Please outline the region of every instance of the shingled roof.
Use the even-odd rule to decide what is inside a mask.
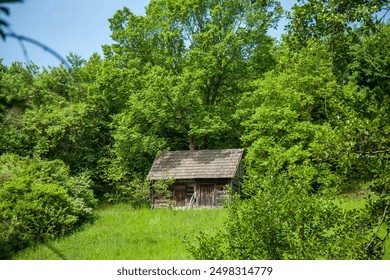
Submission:
[[[221,150],[204,150],[182,151],[169,151],[163,153],[156,158],[148,175],[149,179],[153,180],[173,178],[178,179],[195,179],[218,178],[234,178],[243,155],[243,149],[225,149]]]

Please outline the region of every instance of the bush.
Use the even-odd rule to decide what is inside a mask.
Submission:
[[[309,259],[380,259],[382,255],[381,241],[377,238],[372,238],[375,227],[366,216],[364,211],[351,210],[347,211],[336,205],[330,200],[314,195],[307,191],[311,185],[286,180],[285,176],[281,175],[271,184],[264,183],[261,190],[252,198],[242,201],[235,199],[229,211],[229,218],[224,229],[215,236],[210,236],[203,234],[198,235],[197,242],[190,245],[189,250],[196,259],[298,259],[302,260]]]
[[[168,186],[173,184],[174,180],[172,179],[162,180],[154,182],[148,180],[144,180],[137,178],[124,185],[118,185],[112,193],[107,193],[105,196],[109,202],[118,203],[128,203],[134,208],[150,207],[151,203],[151,191],[153,190],[155,196],[162,198],[170,198],[171,194],[168,190]]]
[[[92,192],[89,188],[90,182],[87,176],[83,175],[77,176],[70,176],[70,172],[66,165],[60,161],[45,161],[38,158],[24,158],[11,154],[0,155],[0,258],[7,258],[13,253],[26,247],[69,232],[92,217],[92,208],[97,204]]]

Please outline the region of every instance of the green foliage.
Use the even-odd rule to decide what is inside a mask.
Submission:
[[[276,1],[257,2],[249,1],[159,1],[150,1],[145,16],[135,16],[127,7],[119,11],[110,20],[110,26],[115,44],[103,47],[111,73],[119,72],[127,78],[123,83],[130,84],[121,93],[128,92],[127,99],[118,98],[126,107],[113,117],[114,121],[112,124],[114,141],[111,168],[108,176],[109,180],[130,180],[135,177],[145,175],[158,151],[167,150],[180,150],[188,148],[209,149],[239,146],[238,122],[232,117],[237,103],[249,80],[262,74],[275,65],[272,53],[273,40],[266,35],[267,28],[276,24],[281,12],[280,4]]]
[[[372,98],[379,102],[386,102],[382,105],[386,105],[389,103],[387,99],[389,90],[389,81],[390,77],[389,73],[390,65],[390,56],[388,53],[390,46],[390,24],[381,24],[376,26],[377,31],[373,34],[362,36],[360,42],[350,47],[350,52],[353,59],[349,67],[349,71],[352,77],[357,84],[363,87],[367,87],[370,91],[371,98]]]
[[[375,30],[376,26],[384,19],[377,12],[389,10],[388,0],[371,1],[367,0],[350,1],[344,3],[337,0],[299,0],[300,4],[293,5],[293,12],[289,14],[290,22],[288,28],[297,44],[305,44],[309,38],[328,38],[332,40],[340,40],[343,36],[360,29],[368,31]]]
[[[372,231],[371,226],[366,220],[363,212],[355,210],[346,211],[327,200],[320,197],[314,196],[307,191],[308,186],[299,182],[295,183],[281,175],[273,183],[265,182],[259,187],[263,189],[250,199],[243,201],[235,200],[229,210],[229,219],[223,230],[213,236],[202,234],[198,235],[197,242],[191,244],[188,248],[196,259],[298,259],[302,260],[309,259],[374,259],[381,258],[380,240],[375,239],[367,248]]]
[[[309,180],[314,190],[325,190],[330,187],[336,188],[344,178],[344,172],[348,165],[348,160],[341,161],[343,153],[347,158],[350,147],[344,141],[340,141],[343,136],[343,129],[338,127],[341,118],[345,118],[346,113],[335,106],[340,103],[343,93],[342,87],[338,86],[329,64],[326,60],[322,58],[323,52],[320,47],[313,47],[301,53],[297,53],[289,65],[281,65],[280,69],[268,73],[266,77],[253,84],[254,91],[247,94],[241,101],[237,116],[245,121],[241,124],[245,130],[242,136],[244,146],[249,148],[246,157],[248,179],[258,184],[281,173],[287,173],[292,179],[302,179]]]
[[[388,1],[354,1],[312,0],[299,1],[288,16],[290,20],[286,35],[278,46],[266,33],[268,28],[275,26],[282,12],[279,1],[154,0],[149,3],[144,16],[136,16],[127,8],[117,11],[109,21],[114,44],[103,47],[104,58],[95,53],[88,61],[73,53],[68,56],[72,68],[59,67],[40,69],[35,65],[24,67],[19,63],[0,67],[0,194],[6,199],[1,202],[1,243],[8,239],[7,252],[70,230],[89,215],[95,200],[88,189],[91,184],[98,195],[106,194],[111,202],[126,201],[136,208],[150,203],[150,183],[144,179],[156,155],[165,150],[234,148],[246,148],[246,172],[244,193],[249,200],[233,203],[229,220],[224,231],[213,237],[205,235],[199,238],[199,247],[194,245],[191,250],[197,258],[281,258],[286,259],[317,258],[378,258],[389,231],[390,141],[389,59],[390,25],[384,22],[389,8]],[[356,212],[344,211],[330,202],[337,194],[356,191],[372,195],[365,207]],[[13,204],[27,221],[22,221],[10,211]],[[166,182],[154,189],[166,192]],[[63,210],[54,213],[51,205]],[[0,13],[8,14],[8,9],[1,8]],[[59,225],[48,218],[54,215]],[[29,199],[35,202],[30,204],[24,203]]]
[[[307,175],[312,181],[313,190],[320,190],[358,188],[379,183],[373,178],[387,178],[386,172],[388,165],[388,114],[388,103],[386,95],[379,99],[374,98],[376,92],[384,92],[360,87],[352,82],[342,85],[332,71],[333,67],[327,58],[327,50],[320,45],[313,42],[310,47],[304,49],[300,52],[295,52],[294,56],[281,52],[278,69],[267,74],[266,78],[252,84],[254,91],[250,92],[241,99],[240,107],[236,117],[244,120],[242,125],[245,130],[242,139],[248,150],[246,158],[250,179],[260,183],[264,179],[285,171],[292,179]]]
[[[382,258],[384,240],[378,234],[380,228],[388,223],[388,156],[387,124],[381,122],[387,120],[387,114],[380,110],[388,106],[387,98],[377,100],[366,95],[376,93],[352,83],[340,84],[323,45],[312,41],[310,46],[294,53],[279,53],[279,66],[267,74],[265,78],[253,83],[254,91],[249,92],[241,99],[240,108],[237,112],[237,118],[244,120],[242,125],[245,130],[242,139],[248,149],[246,157],[247,175],[244,192],[253,198],[242,202],[235,201],[231,209],[231,214],[225,230],[213,237],[199,236],[197,244],[189,248],[196,258],[261,259],[354,259]],[[379,196],[359,212],[345,211],[329,202],[339,191],[352,191],[356,189],[374,191]]]
[[[111,203],[129,203],[132,208],[137,208],[150,207],[151,203],[151,199],[152,195],[162,198],[170,199],[172,194],[169,192],[168,187],[173,184],[174,180],[173,179],[161,180],[153,182],[148,180],[143,180],[136,178],[130,182],[126,185],[117,185],[117,187],[109,193],[106,194],[107,201]]]
[[[28,101],[31,97],[30,92],[35,77],[33,73],[34,65],[29,68],[25,68],[19,63],[15,63],[8,67],[2,67],[0,71],[0,153],[10,152],[13,153],[18,153],[22,155],[27,155],[31,154],[31,148],[32,148],[30,136],[24,132],[24,114],[30,105]]]
[[[16,153],[24,156],[36,154],[47,159],[60,159],[70,166],[73,173],[88,172],[97,183],[102,184],[100,162],[106,154],[111,137],[108,132],[107,114],[103,112],[104,104],[99,103],[93,95],[88,93],[89,89],[87,85],[97,74],[87,68],[93,65],[96,69],[100,64],[93,59],[84,69],[73,68],[69,71],[62,67],[54,68],[49,71],[36,72],[34,67],[24,68],[17,63],[8,68],[3,69],[0,78],[0,86],[2,90],[0,94],[4,94],[4,102],[1,107],[0,140],[0,152]]]
[[[31,138],[34,137],[34,152],[44,157],[51,159],[61,159],[72,167],[72,170],[78,172],[89,171],[96,165],[97,157],[96,153],[99,149],[100,144],[99,125],[99,120],[92,118],[96,113],[94,108],[84,103],[66,103],[64,104],[54,105],[28,110],[25,114],[25,131],[29,134]]]
[[[302,0],[293,6],[292,11],[288,16],[290,20],[287,28],[288,32],[284,39],[287,44],[295,50],[299,50],[303,46],[309,46],[312,40],[323,43],[328,50],[328,55],[332,62],[336,74],[344,81],[349,78],[346,71],[353,58],[349,53],[349,46],[350,46],[360,41],[360,37],[364,34],[371,34],[377,32],[377,27],[386,20],[386,15],[389,10],[389,0],[383,0],[373,1],[369,0],[347,1],[331,0]]]
[[[44,161],[38,158],[29,159],[10,154],[3,154],[0,159],[0,258],[6,258],[11,253],[32,245],[69,232],[73,229],[92,217],[92,208],[97,204],[90,189],[90,181],[88,177],[82,175],[75,177],[69,176],[69,169],[60,161]]]

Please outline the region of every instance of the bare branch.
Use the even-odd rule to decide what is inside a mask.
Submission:
[[[368,244],[365,249],[368,249],[370,247],[372,243],[376,238],[377,237],[383,223],[385,219],[387,212],[387,210],[390,205],[390,204],[387,204],[385,208],[382,216],[381,221],[379,225],[377,230],[372,238]]]
[[[68,62],[60,55],[55,51],[49,47],[42,43],[36,40],[22,35],[18,35],[14,33],[7,33],[6,36],[9,37],[15,38],[21,41],[26,41],[35,45],[50,53],[51,54],[64,64],[64,66],[68,69],[70,69],[71,68]]]

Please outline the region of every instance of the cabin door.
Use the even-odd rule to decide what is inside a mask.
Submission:
[[[200,201],[199,202],[199,206],[204,207],[213,207],[214,205],[214,186],[211,184],[201,184],[200,187],[200,192],[199,197]]]
[[[185,205],[186,199],[186,187],[184,186],[175,186],[174,193],[174,197],[176,204],[176,206],[181,207],[187,206]]]

